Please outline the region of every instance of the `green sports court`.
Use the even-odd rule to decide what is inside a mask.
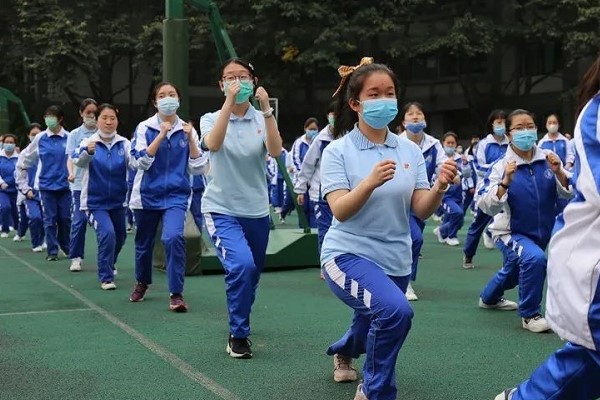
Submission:
[[[315,268],[273,270],[263,274],[252,318],[254,359],[234,360],[224,352],[228,330],[223,277],[219,274],[186,277],[185,297],[191,309],[185,314],[169,313],[166,275],[155,270],[155,280],[143,303],[129,303],[128,296],[134,284],[133,263],[133,234],[129,237],[118,264],[117,291],[102,291],[97,281],[95,266],[95,234],[88,230],[87,255],[82,273],[68,272],[69,261],[47,262],[42,254],[32,254],[28,240],[16,243],[8,239],[0,241],[0,264],[2,269],[0,315],[0,400],[66,399],[295,400],[348,400],[353,398],[357,384],[334,384],[332,377],[332,359],[324,354],[327,346],[341,335],[350,324],[351,310],[334,297]],[[462,250],[437,243],[431,231],[435,224],[428,221],[418,281],[414,286],[421,300],[412,303],[415,313],[412,329],[400,353],[397,368],[398,398],[404,400],[490,400],[504,388],[513,386],[528,376],[538,364],[562,344],[555,334],[533,334],[520,328],[520,318],[513,312],[480,310],[477,305],[479,291],[500,265],[500,252],[480,249],[474,270],[462,270],[461,265]],[[516,290],[506,296],[516,301]]]

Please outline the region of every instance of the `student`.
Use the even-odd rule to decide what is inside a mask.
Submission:
[[[258,79],[251,64],[239,58],[234,58],[226,61],[220,72],[219,86],[226,97],[221,110],[201,116],[200,125],[203,150],[209,151],[210,171],[202,205],[206,227],[217,250],[217,254],[225,270],[225,278],[230,330],[226,350],[232,358],[252,358],[252,352],[248,338],[250,334],[250,315],[261,273],[264,266],[270,227],[268,195],[264,167],[267,153],[274,157],[280,157],[282,142],[266,90],[262,87],[257,87]],[[260,105],[261,111],[254,108],[249,101],[252,96],[256,97]]]
[[[440,243],[444,243],[450,246],[458,246],[460,243],[457,237],[458,232],[462,227],[464,223],[463,195],[462,178],[466,177],[470,177],[471,173],[468,162],[465,157],[455,152],[458,140],[458,136],[453,132],[448,132],[442,137],[442,142],[445,153],[447,157],[455,161],[459,170],[459,175],[443,198],[442,203],[442,207],[444,211],[443,223],[434,229],[434,231]]]
[[[503,298],[504,292],[519,285],[519,310],[523,328],[535,333],[545,332],[550,328],[541,313],[541,305],[547,262],[544,251],[550,239],[555,219],[554,205],[558,196],[568,198],[571,194],[568,177],[557,154],[536,147],[537,130],[532,113],[519,109],[512,112],[506,119],[507,137],[510,141],[510,145],[505,155],[490,167],[491,171],[486,177],[484,191],[479,206],[484,213],[494,216],[493,224],[489,226],[496,244],[503,255],[503,267],[489,282],[482,291],[479,303],[480,308],[511,311],[517,309],[517,304]]]
[[[167,277],[170,295],[169,310],[176,312],[187,312],[187,305],[183,298],[185,263],[184,225],[191,191],[190,174],[195,175],[202,173],[205,162],[198,147],[198,136],[192,125],[180,119],[176,113],[179,106],[180,92],[172,83],[162,82],[155,86],[151,96],[158,113],[137,125],[131,151],[133,160],[131,164],[137,169],[129,206],[133,210],[136,223],[135,244],[135,276],[137,282],[130,296],[130,302],[139,302],[144,300],[147,289],[152,282],[152,255],[158,226],[162,221],[162,231],[161,240],[165,249]]]
[[[281,224],[285,224],[285,219],[293,209],[293,203],[283,176],[283,174],[279,168],[276,158],[269,157],[267,168],[271,177],[270,182],[271,204],[273,205],[275,213],[279,215],[279,221]],[[279,159],[285,165],[288,155],[288,151],[283,147]]]
[[[566,169],[569,170],[572,168],[574,159],[573,148],[569,143],[569,140],[559,132],[559,120],[557,114],[551,114],[546,117],[546,125],[547,133],[538,143],[538,147],[551,151],[558,155]],[[561,199],[563,198],[557,200],[556,209],[556,215],[560,214],[564,209],[569,199]]]
[[[298,177],[301,172],[306,155],[313,141],[319,133],[318,124],[318,119],[311,117],[304,122],[304,133],[296,139],[291,148],[291,154],[294,165],[295,172],[294,177],[294,183],[298,178]],[[306,193],[304,193],[308,198],[306,202],[303,202],[303,209],[310,227],[315,229],[317,226],[314,210],[314,205],[310,200],[310,185],[308,185],[308,189]]]
[[[59,246],[66,258],[69,253],[69,241],[71,221],[71,194],[69,188],[66,151],[68,132],[61,126],[64,115],[62,109],[57,106],[51,106],[44,112],[44,119],[47,129],[36,136],[31,144],[21,152],[16,168],[19,178],[19,189],[30,199],[34,199],[38,190],[43,207],[43,214],[47,248],[47,261],[58,261]],[[27,174],[23,172],[37,165],[37,174],[32,188],[27,179]]]
[[[335,118],[333,108],[329,108],[327,115],[328,125],[319,133],[310,146],[305,156],[300,172],[297,177],[295,184],[294,190],[297,195],[297,200],[300,205],[304,205],[307,200],[304,195],[308,192],[309,196],[309,201],[313,204],[314,214],[316,219],[318,231],[318,250],[320,254],[323,239],[331,224],[333,216],[328,204],[321,196],[320,171],[322,153],[327,146],[333,141],[333,133]]]
[[[192,177],[192,197],[190,205],[190,211],[197,227],[200,233],[202,232],[203,226],[203,218],[201,210],[202,200],[206,185],[206,179],[204,175],[196,175]]]
[[[17,227],[19,219],[19,215],[17,205],[17,189],[15,181],[15,172],[18,155],[16,151],[16,136],[11,134],[4,134],[2,140],[3,148],[0,152],[0,214],[2,229],[0,235],[1,238],[9,238],[10,227]]]
[[[534,371],[532,375],[515,389],[509,389],[498,395],[495,400],[518,400],[541,399],[564,400],[592,400],[600,397],[600,296],[599,262],[600,257],[600,180],[600,144],[598,128],[600,124],[600,56],[585,75],[579,90],[580,110],[575,130],[577,161],[572,181],[575,187],[575,198],[566,207],[563,214],[557,220],[548,249],[548,289],[546,298],[548,325],[567,343],[554,353]]]
[[[39,193],[36,189],[29,190],[34,187],[38,168],[37,162],[26,170],[16,170],[15,175],[16,183],[19,190],[19,194],[24,198],[24,203],[27,216],[31,239],[32,251],[38,253],[44,251],[47,247],[44,241],[45,234],[44,230],[43,215]],[[20,153],[17,164],[22,163],[22,158],[26,150],[34,141],[36,136],[42,132],[40,123],[32,123],[29,128],[28,132],[29,144],[24,151]]]
[[[420,147],[426,163],[426,168],[428,181],[432,183],[433,177],[447,157],[439,140],[428,134],[424,130],[427,126],[423,105],[417,102],[410,102],[405,105],[403,109],[403,122],[404,132],[399,136],[408,139]],[[419,258],[423,244],[423,232],[425,225],[425,221],[411,213],[410,223],[412,243],[412,266],[411,281],[416,281]],[[408,301],[416,301],[418,298],[410,282],[406,294]]]
[[[483,185],[484,177],[488,172],[492,164],[504,155],[508,146],[508,140],[505,135],[506,131],[506,113],[501,110],[493,110],[490,114],[486,126],[487,136],[478,142],[473,164],[477,175],[477,187],[475,195],[479,192]],[[484,245],[488,248],[493,248],[494,246],[491,236],[487,231],[487,227],[493,219],[478,208],[475,217],[468,230],[463,251],[463,268],[468,269],[474,268],[473,259],[476,253],[480,238],[485,230]],[[477,202],[478,198],[474,200]]]
[[[72,156],[73,164],[83,171],[81,179],[80,208],[86,215],[90,224],[96,232],[98,249],[97,258],[98,277],[103,290],[115,290],[114,273],[115,263],[126,239],[126,216],[127,172],[130,156],[130,141],[116,133],[118,125],[118,110],[113,105],[103,104],[96,108],[95,120],[97,120],[98,130],[80,143],[80,147]]]
[[[352,366],[352,359],[366,353],[363,371],[363,383],[358,386],[354,400],[395,400],[397,392],[395,381],[396,360],[400,349],[410,330],[413,312],[405,296],[411,273],[411,243],[409,216],[411,209],[422,220],[428,218],[439,206],[443,196],[457,172],[455,162],[449,159],[441,166],[438,179],[432,188],[428,180],[425,161],[420,148],[412,142],[391,132],[387,127],[398,113],[397,98],[398,82],[394,73],[386,66],[372,63],[372,59],[364,58],[358,67],[340,67],[341,83],[337,92],[336,119],[334,129],[335,140],[324,150],[321,171],[322,193],[332,209],[334,220],[324,239],[321,257],[326,282],[337,297],[354,310],[354,318],[350,328],[340,340],[330,346],[326,353],[334,357],[334,381],[355,381],[358,375]]]
[[[84,257],[85,239],[87,220],[85,212],[80,209],[81,183],[83,172],[81,169],[74,166],[72,158],[73,155],[79,156],[79,147],[83,140],[88,138],[97,132],[97,123],[95,114],[97,109],[97,103],[94,99],[88,98],[82,101],[79,108],[79,113],[83,122],[81,126],[71,131],[68,138],[66,152],[68,156],[67,163],[67,168],[69,172],[69,177],[70,187],[72,194],[72,202],[73,206],[69,256],[71,260],[70,271],[76,272],[81,270],[81,262]]]

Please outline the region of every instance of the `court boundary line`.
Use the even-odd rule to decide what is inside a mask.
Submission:
[[[79,308],[77,309],[66,309],[44,310],[38,310],[28,311],[16,312],[0,313],[0,317],[13,316],[28,315],[45,314],[49,314],[67,312],[74,312],[91,311],[95,311],[91,308]]]
[[[108,321],[122,330],[144,347],[160,358],[179,370],[182,374],[224,400],[241,400],[241,398],[212,379],[203,374],[181,358],[147,337],[83,295],[75,289],[69,287],[46,273],[20,257],[5,247],[0,244],[0,249],[15,260],[19,262],[29,269],[60,288],[67,292],[93,310],[102,316]]]

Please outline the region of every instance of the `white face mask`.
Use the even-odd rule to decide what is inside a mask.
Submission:
[[[547,127],[549,133],[553,134],[558,132],[558,128],[559,128],[557,124],[548,124]]]
[[[109,133],[99,132],[98,131],[99,136],[103,139],[113,139],[115,137],[116,133],[116,132]]]
[[[85,126],[92,129],[96,128],[97,122],[95,117],[89,117],[85,116],[87,117],[83,117],[83,122]]]

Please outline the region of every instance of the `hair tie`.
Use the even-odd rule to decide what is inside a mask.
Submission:
[[[362,66],[367,65],[374,63],[374,59],[371,57],[363,57],[360,62],[358,66],[347,66],[343,65],[338,68],[338,72],[341,78],[340,84],[337,89],[331,97],[335,97],[339,92],[346,81],[352,73]]]

